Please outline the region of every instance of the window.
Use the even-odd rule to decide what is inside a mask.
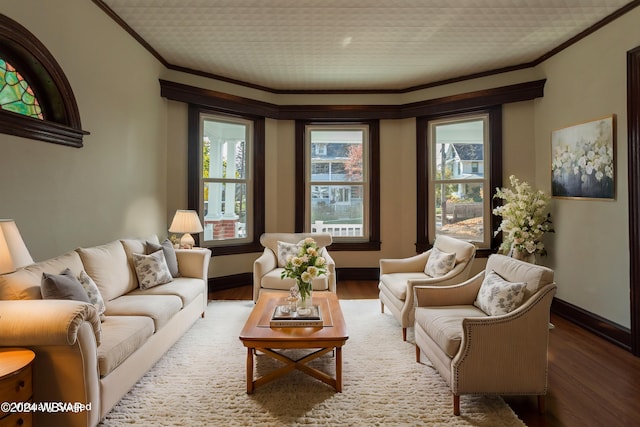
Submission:
[[[302,196],[296,207],[296,231],[325,232],[332,234],[334,242],[332,250],[379,250],[379,162],[378,158],[379,146],[378,121],[353,123],[317,123],[297,122],[296,127],[298,158],[297,170],[298,182],[303,182],[296,190],[296,194]]]
[[[255,251],[259,237],[264,231],[264,193],[263,189],[264,155],[257,155],[264,151],[264,119],[257,119],[224,115],[216,112],[192,107],[190,111],[190,120],[198,126],[190,126],[190,188],[198,190],[189,192],[189,207],[200,212],[204,230],[202,236],[201,246],[216,247],[215,254],[229,254]],[[192,169],[191,164],[198,165]]]
[[[500,107],[489,110],[455,116],[422,118],[418,120],[418,170],[424,170],[422,177],[425,182],[418,182],[419,193],[418,197],[419,213],[418,235],[419,250],[426,250],[437,235],[446,235],[472,242],[482,249],[490,249],[493,244],[493,231],[495,227],[495,219],[491,211],[492,189],[501,185],[501,132]],[[422,209],[426,214],[421,215]]]
[[[33,34],[16,22],[0,14],[0,133],[82,148],[82,138],[89,133],[82,130],[78,108],[71,87],[62,70],[48,50]]]
[[[42,120],[44,117],[38,100],[32,88],[20,73],[8,62],[0,57],[0,109],[7,111],[11,111],[16,113]]]

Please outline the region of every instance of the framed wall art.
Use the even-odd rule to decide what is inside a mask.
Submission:
[[[578,198],[615,200],[615,114],[606,117],[552,131],[551,139],[552,161],[552,196],[560,198]]]

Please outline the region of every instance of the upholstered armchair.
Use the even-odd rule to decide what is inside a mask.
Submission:
[[[547,389],[547,359],[550,307],[556,288],[553,271],[545,267],[524,262],[502,255],[489,256],[485,270],[461,284],[444,287],[414,287],[416,301],[415,324],[416,358],[419,363],[422,356],[426,356],[448,384],[453,394],[454,415],[460,415],[460,394],[510,395],[538,395],[539,412],[544,412],[544,399]]]
[[[394,316],[401,323],[403,340],[406,341],[407,328],[414,325],[414,296],[413,287],[419,285],[434,285],[443,286],[462,282],[468,279],[474,258],[476,249],[473,244],[447,236],[441,235],[436,238],[433,248],[425,252],[408,258],[398,259],[380,259],[379,297],[381,304],[381,310],[384,314],[385,305]]]
[[[287,255],[292,254],[297,244],[308,237],[312,237],[320,249],[320,256],[325,257],[327,273],[314,279],[311,286],[314,291],[325,291],[336,292],[336,286],[335,263],[326,248],[332,244],[332,236],[328,233],[265,233],[260,238],[260,242],[264,248],[262,255],[254,261],[253,270],[253,299],[255,303],[263,290],[274,290],[287,291],[295,284],[295,280],[290,278],[280,279],[286,263]]]

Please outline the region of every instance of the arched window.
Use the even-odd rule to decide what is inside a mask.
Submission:
[[[82,130],[78,108],[71,87],[60,66],[42,43],[24,27],[4,15],[0,15],[0,132],[27,138],[82,148],[82,137],[89,133]]]

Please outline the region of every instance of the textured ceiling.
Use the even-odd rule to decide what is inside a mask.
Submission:
[[[529,63],[537,60],[628,4],[627,0],[262,0],[96,0],[107,6],[137,34],[167,64],[275,90],[400,90]]]

